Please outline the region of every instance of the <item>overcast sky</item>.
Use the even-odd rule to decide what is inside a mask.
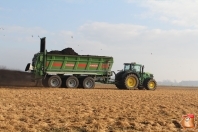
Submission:
[[[198,0],[110,0],[31,0],[19,0],[15,1],[11,0],[0,0],[0,65],[12,69],[24,70],[27,63],[31,62],[33,55],[39,51],[40,45],[40,41],[39,37],[46,37],[47,50],[62,50],[63,48],[72,47],[77,53],[87,55],[114,56],[114,64],[112,70],[116,71],[122,69],[125,62],[135,62],[145,65],[145,71],[152,73],[157,81],[170,80],[174,81],[189,80],[198,80]]]

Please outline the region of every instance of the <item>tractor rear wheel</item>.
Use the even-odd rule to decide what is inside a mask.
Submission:
[[[124,87],[120,84],[115,84],[118,89],[124,89]]]
[[[130,74],[126,76],[124,80],[124,83],[125,89],[132,90],[133,90],[138,87],[139,83],[139,81],[136,75],[132,74]]]
[[[148,80],[147,80],[145,88],[148,90],[155,90],[157,86],[157,84],[155,80],[154,79],[150,79]]]
[[[58,88],[62,85],[62,81],[60,77],[56,75],[49,77],[48,82],[48,86],[54,88]]]
[[[118,72],[115,76],[115,83],[116,81],[115,86],[119,89],[124,89],[122,75],[123,77],[124,72]]]

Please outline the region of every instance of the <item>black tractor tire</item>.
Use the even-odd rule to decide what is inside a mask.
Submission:
[[[124,85],[124,88],[130,90],[134,90],[138,87],[139,83],[139,81],[136,75],[132,74],[130,74],[126,76],[123,81]]]
[[[151,90],[154,91],[157,87],[157,82],[153,79],[148,79],[147,81],[146,79],[145,87],[147,90]]]
[[[124,89],[123,85],[119,84],[115,84],[118,89]]]
[[[53,88],[57,88],[61,87],[62,83],[62,81],[60,77],[56,75],[52,75],[54,76],[49,77],[48,82],[48,86]]]
[[[83,84],[83,88],[87,89],[91,89],[95,87],[95,82],[93,78],[91,77],[86,77],[85,79],[84,77]]]
[[[124,87],[122,82],[123,78],[122,80],[122,74],[123,76],[124,72],[120,72],[116,74],[115,77],[115,82],[116,80],[115,86],[119,89],[124,89]]]
[[[66,81],[66,87],[69,88],[77,88],[79,86],[79,82],[78,78],[75,77],[75,76],[71,76],[67,78]]]
[[[123,71],[118,72],[115,76],[115,81],[121,81],[122,79],[122,77],[125,72]]]

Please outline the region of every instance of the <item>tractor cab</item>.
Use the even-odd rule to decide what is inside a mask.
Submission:
[[[139,73],[143,73],[144,65],[138,64],[137,64],[134,62],[130,63],[124,63],[124,71],[130,71],[128,70],[133,71]]]

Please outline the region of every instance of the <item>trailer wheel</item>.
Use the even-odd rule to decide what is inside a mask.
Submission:
[[[62,82],[61,88],[66,88],[66,83],[62,83],[65,82],[66,82],[67,77],[66,79],[66,77],[62,78],[61,77]]]
[[[50,77],[49,76],[48,82],[48,86],[54,88],[59,88],[61,86],[62,82],[61,78],[59,76],[55,75]]]
[[[43,87],[49,87],[48,83],[48,79],[50,78],[46,77],[45,79],[42,79],[42,83]]]
[[[71,76],[67,78],[66,81],[66,87],[69,88],[77,88],[79,84],[79,83],[78,79],[74,76]]]
[[[91,77],[86,77],[83,81],[83,88],[88,89],[94,88],[95,86],[95,82],[93,78]]]
[[[79,82],[78,88],[83,88],[83,82],[84,78],[78,78]]]

